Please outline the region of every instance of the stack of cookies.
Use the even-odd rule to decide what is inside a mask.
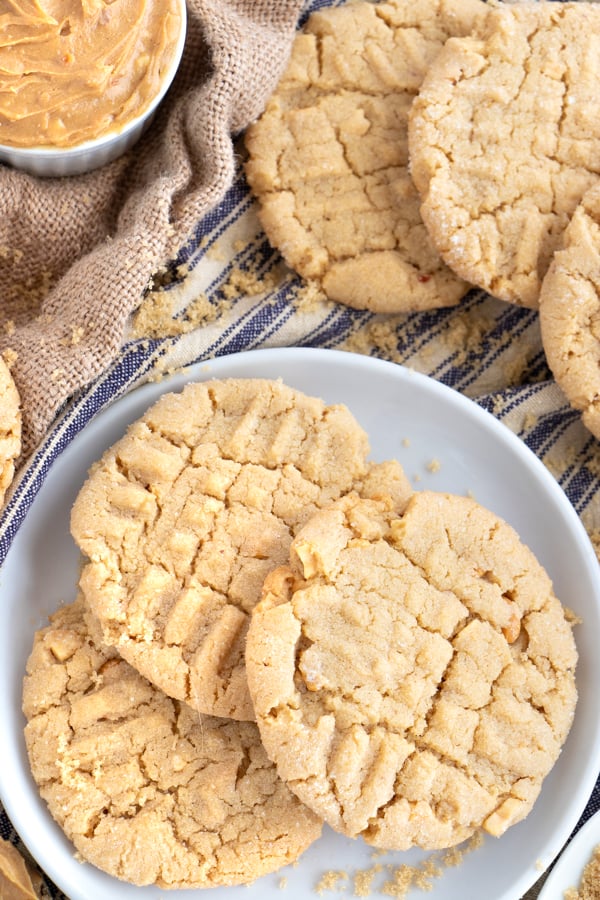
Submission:
[[[370,462],[368,437],[346,407],[323,403],[275,380],[228,379],[189,384],[179,393],[165,393],[92,468],[72,508],[71,531],[84,556],[77,600],[54,613],[49,625],[36,634],[24,684],[25,737],[34,778],[51,813],[84,859],[127,883],[168,888],[242,884],[293,861],[320,835],[324,821],[337,831],[383,849],[453,847],[481,829],[497,837],[528,814],[563,745],[574,715],[576,650],[569,622],[544,569],[510,526],[469,498],[412,489],[397,461]]]
[[[362,0],[312,14],[295,42],[288,67],[261,118],[246,132],[247,178],[259,201],[261,222],[270,241],[294,270],[316,283],[330,299],[373,312],[406,312],[456,305],[473,285],[502,300],[540,311],[543,345],[555,378],[592,432],[600,438],[600,120],[597,114],[597,60],[600,56],[600,6],[587,0],[501,3],[478,0]]]

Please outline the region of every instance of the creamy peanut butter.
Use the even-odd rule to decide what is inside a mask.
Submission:
[[[164,72],[172,61],[182,22],[178,0],[4,0],[0,4],[0,143],[18,147],[56,146],[69,147],[119,129],[147,108],[160,89]]]

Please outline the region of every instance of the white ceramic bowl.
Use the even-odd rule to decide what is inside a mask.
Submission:
[[[172,83],[179,66],[184,48],[186,35],[187,13],[185,0],[179,0],[181,20],[181,28],[171,63],[165,71],[160,90],[142,113],[117,129],[97,138],[72,147],[41,147],[23,148],[0,144],[0,163],[4,163],[38,176],[51,177],[69,176],[82,174],[97,168],[115,159],[132,147],[150,125],[156,111]]]
[[[244,887],[168,891],[152,886],[137,888],[119,881],[77,858],[72,846],[51,817],[32,779],[23,735],[22,682],[35,631],[59,605],[75,599],[81,557],[69,531],[70,509],[91,465],[164,391],[181,389],[186,382],[225,377],[281,378],[289,385],[331,403],[345,402],[369,435],[374,459],[397,458],[416,487],[471,495],[513,526],[551,574],[558,597],[584,622],[575,631],[579,654],[577,673],[579,699],[572,728],[564,748],[530,814],[499,838],[486,837],[482,846],[465,854],[460,866],[443,867],[425,900],[519,900],[558,854],[577,823],[595,783],[600,755],[600,583],[597,558],[579,517],[548,470],[516,436],[474,402],[433,380],[395,364],[340,351],[294,348],[256,350],[195,364],[165,380],[146,384],[109,405],[84,428],[55,461],[14,540],[0,572],[0,732],[1,736],[0,797],[8,814],[35,859],[71,900],[211,900],[308,900],[316,897],[315,886],[331,867],[348,873],[348,881],[328,897],[351,896],[353,873],[381,864],[381,870],[372,885],[372,897],[381,897],[381,884],[390,877],[385,865],[418,865],[432,854],[417,849],[375,857],[365,843],[336,834],[329,829],[295,864]],[[410,891],[411,900],[422,894]]]

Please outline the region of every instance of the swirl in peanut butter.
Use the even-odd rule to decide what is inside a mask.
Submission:
[[[0,143],[17,147],[70,147],[114,131],[118,132],[127,123],[145,110],[160,90],[164,73],[171,63],[182,24],[179,3],[175,0],[0,0]]]

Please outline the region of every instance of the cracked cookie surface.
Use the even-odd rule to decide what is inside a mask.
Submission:
[[[582,412],[582,420],[596,438],[600,439],[600,185],[591,189],[583,198],[565,232],[562,249],[556,252],[543,282],[540,297],[540,324],[545,355],[556,380],[567,396],[572,406]]]
[[[4,360],[0,355],[0,508],[3,504],[6,492],[13,481],[15,462],[21,451],[21,422],[20,399],[14,380]]]
[[[356,308],[384,312],[399,312],[455,305],[469,288],[446,267],[431,243],[419,213],[419,199],[408,170],[407,123],[409,108],[430,63],[450,35],[466,34],[486,5],[478,0],[392,0],[378,4],[360,2],[313,13],[293,44],[289,65],[260,119],[247,130],[245,141],[249,156],[246,166],[247,179],[259,201],[259,216],[270,242],[281,252],[286,262],[306,279],[317,281],[328,298]]]
[[[228,379],[187,385],[180,394],[165,394],[101,459],[82,488],[72,509],[71,528],[76,542],[88,558],[79,581],[88,604],[101,623],[105,642],[117,646],[123,657],[170,696],[187,702],[200,712],[245,720],[255,718],[245,677],[244,646],[249,613],[259,598],[264,578],[271,569],[287,561],[292,537],[311,514],[354,487],[377,492],[378,473],[394,468],[395,489],[404,496],[411,490],[399,466],[367,463],[368,443],[365,433],[345,406],[328,405],[278,382],[258,379]]]
[[[263,743],[280,774],[298,796],[336,830],[384,849],[441,848],[460,843],[481,827],[496,836],[528,814],[570,728],[576,701],[574,671],[577,656],[572,632],[547,575],[511,527],[469,498],[429,492],[413,493],[402,516],[389,503],[348,496],[314,517],[294,539],[289,564],[267,578],[263,597],[253,612],[246,649],[248,679]]]
[[[423,200],[421,213],[438,252],[455,272],[498,298],[532,308],[538,307],[541,282],[571,216],[585,191],[598,181],[600,170],[600,121],[597,115],[597,61],[600,55],[600,8],[596,3],[543,1],[493,7],[468,37],[450,39],[431,66],[409,116],[409,144],[412,176]]]
[[[138,885],[155,884],[162,888],[206,887],[246,883],[295,860],[320,835],[321,821],[298,801],[278,777],[261,744],[256,724],[209,717],[199,718],[188,705],[169,699],[103,643],[95,623],[86,618],[85,605],[80,599],[56,611],[48,627],[37,631],[24,682],[23,707],[27,720],[25,735],[33,776],[50,811],[84,860],[120,879]]]

